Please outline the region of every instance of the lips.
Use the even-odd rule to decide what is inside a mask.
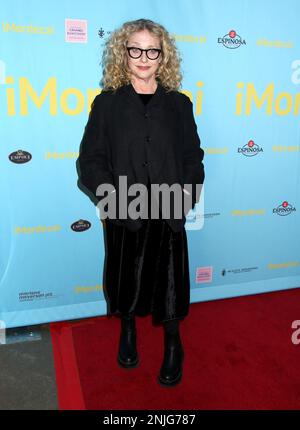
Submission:
[[[147,70],[151,67],[148,66],[136,66],[141,70]]]

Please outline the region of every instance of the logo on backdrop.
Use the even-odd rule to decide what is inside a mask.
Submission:
[[[79,220],[75,222],[71,225],[71,229],[75,232],[80,232],[88,230],[91,226],[91,223],[89,221],[80,219],[81,220]]]
[[[13,23],[6,22],[2,22],[2,31],[6,33],[10,32],[21,33],[25,33],[33,35],[53,35],[55,30],[53,26],[44,27],[33,25],[32,24],[28,25],[23,25],[25,24],[18,25],[13,22]]]
[[[242,147],[238,147],[237,153],[242,153],[242,154],[247,157],[251,157],[256,155],[260,152],[263,152],[263,149],[252,140],[249,140],[247,144],[246,144]]]
[[[103,28],[101,27],[98,31],[98,36],[101,38],[103,38],[105,34],[105,32]]]
[[[66,18],[65,21],[65,42],[80,43],[87,43],[87,20],[83,20]]]
[[[19,292],[19,302],[27,302],[40,301],[46,299],[52,299],[58,297],[52,292],[43,292],[40,290],[36,290],[38,291],[23,291]]]
[[[196,283],[210,283],[212,282],[213,274],[213,266],[209,266],[205,267],[197,267],[196,270],[196,280],[195,278]]]
[[[234,275],[247,273],[254,270],[258,270],[258,266],[253,266],[255,267],[243,267],[232,269],[224,269],[221,271],[221,275],[224,276],[228,274],[232,274]]]
[[[23,150],[18,150],[13,152],[8,156],[8,157],[11,162],[18,164],[23,164],[28,162],[32,159],[32,155],[28,152]]]
[[[296,208],[286,201],[283,201],[280,205],[275,208],[273,208],[273,213],[275,213],[280,216],[285,216],[289,215],[293,212],[296,211]]]
[[[246,41],[239,36],[236,32],[235,30],[230,30],[229,33],[223,36],[218,38],[218,43],[223,44],[224,47],[230,49],[234,49],[238,48],[242,45],[246,45]]]
[[[112,32],[110,31],[105,31],[101,26],[100,29],[98,31],[98,35],[101,39],[105,37],[104,36],[107,34],[109,34]]]

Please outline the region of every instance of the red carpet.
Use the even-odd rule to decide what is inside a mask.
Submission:
[[[119,320],[115,317],[100,317],[71,322],[54,323],[50,325],[55,363],[59,404],[60,409],[114,410],[129,409],[144,409],[148,410],[167,409],[273,409],[300,409],[300,346],[292,343],[292,321],[300,319],[300,288],[284,291],[192,304],[189,315],[181,324],[181,335],[185,350],[184,372],[182,382],[178,386],[170,388],[161,387],[156,380],[163,356],[163,328],[152,326],[151,317],[137,317],[138,347],[140,358],[140,365],[137,369],[126,370],[119,367],[116,360],[119,336]]]

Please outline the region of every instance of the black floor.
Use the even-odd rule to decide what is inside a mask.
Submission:
[[[54,410],[58,409],[54,366],[51,339],[49,329],[49,325],[45,325],[34,326],[41,340],[23,341],[23,342],[0,345],[0,410]]]

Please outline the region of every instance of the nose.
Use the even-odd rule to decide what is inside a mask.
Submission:
[[[142,62],[148,62],[148,58],[146,54],[146,51],[143,51],[141,57],[140,58]]]

